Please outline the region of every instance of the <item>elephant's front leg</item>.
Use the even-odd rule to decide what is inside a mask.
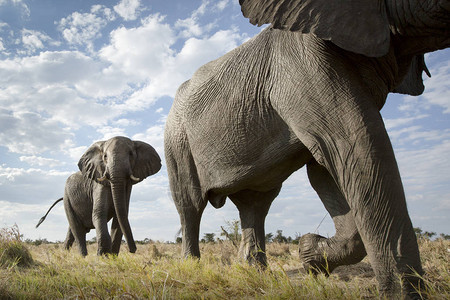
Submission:
[[[239,211],[242,231],[242,238],[239,252],[241,257],[247,260],[251,264],[257,263],[263,266],[267,266],[267,259],[265,251],[265,219],[271,204],[280,191],[281,186],[279,187],[267,192],[260,192],[248,190],[244,190],[229,196],[230,198],[237,207]]]
[[[109,200],[113,198],[112,197],[110,188],[99,185],[94,191],[93,198],[93,206],[92,221],[96,230],[96,235],[98,246],[97,255],[107,254],[112,252],[111,237],[109,234],[107,226],[108,218],[108,214],[111,208],[112,202]]]
[[[379,283],[380,291],[388,297],[397,293],[398,280],[396,273],[401,275],[403,279],[404,289],[409,295],[415,295],[415,289],[420,289],[421,282],[413,272],[423,273],[420,260],[417,242],[407,210],[405,197],[399,172],[392,147],[383,122],[376,106],[371,102],[364,103],[362,99],[340,99],[351,102],[337,102],[321,108],[320,119],[316,120],[301,132],[313,133],[315,137],[314,143],[308,146],[318,162],[325,167],[334,179],[348,203],[356,225]]]
[[[182,207],[177,207],[180,217],[181,226],[182,234],[182,253],[185,258],[192,257],[200,258],[199,239],[200,223],[203,210],[198,210],[194,207],[189,206],[189,207],[184,206]]]
[[[366,252],[348,204],[334,180],[325,167],[321,166],[314,159],[307,164],[308,176],[311,184],[319,196],[330,215],[335,223],[336,233],[333,237],[328,238],[315,234],[306,234],[301,237],[299,245],[300,256],[304,263],[305,269],[316,273],[319,271],[326,274],[331,273],[337,266],[352,264],[359,262],[366,256]]]
[[[112,253],[118,255],[122,241],[123,234],[120,228],[119,222],[118,221],[116,217],[113,217],[113,220],[111,226],[111,231],[112,249]]]

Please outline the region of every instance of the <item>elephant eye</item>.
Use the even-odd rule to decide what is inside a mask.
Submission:
[[[107,159],[107,154],[104,154],[103,156],[103,160],[106,161]]]

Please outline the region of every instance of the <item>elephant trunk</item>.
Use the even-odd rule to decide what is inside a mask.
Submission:
[[[129,198],[128,198],[130,194],[129,190],[131,189],[131,183],[128,183],[128,179],[124,178],[115,178],[113,174],[111,174],[111,186],[113,201],[114,206],[117,219],[121,230],[126,240],[130,252],[133,253],[136,251],[136,247],[129,222],[128,217],[129,202]]]

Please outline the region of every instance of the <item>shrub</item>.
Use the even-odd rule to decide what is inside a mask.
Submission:
[[[8,228],[4,228],[0,229],[0,268],[8,268],[16,266],[23,267],[28,267],[32,265],[33,261],[32,257],[29,251],[24,242],[22,242],[20,233],[17,225]]]

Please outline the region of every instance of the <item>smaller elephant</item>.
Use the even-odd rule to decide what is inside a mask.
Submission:
[[[130,196],[133,185],[158,172],[161,167],[161,159],[153,147],[143,141],[133,141],[125,137],[114,137],[108,140],[96,142],[83,154],[78,163],[79,171],[71,175],[66,181],[64,197],[57,200],[42,218],[36,226],[37,227],[43,222],[50,211],[57,203],[63,200],[66,214],[69,223],[69,227],[64,247],[69,250],[75,240],[78,244],[81,255],[87,256],[86,239],[86,233],[95,228],[98,247],[97,255],[112,253],[118,255],[123,234],[124,235],[130,252],[134,253],[136,248],[128,218]],[[111,237],[108,232],[107,222],[112,219]]]

